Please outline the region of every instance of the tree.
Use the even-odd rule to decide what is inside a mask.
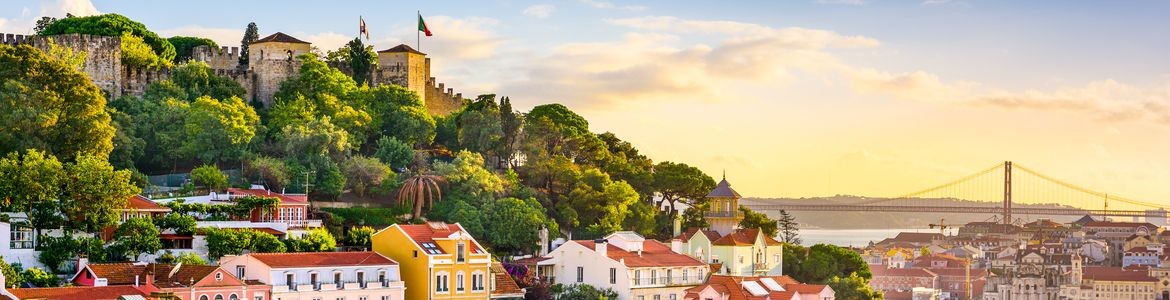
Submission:
[[[710,204],[705,201],[700,201],[684,211],[682,215],[683,217],[682,228],[707,228],[711,225],[705,219],[705,214],[708,210]]]
[[[765,213],[758,213],[751,210],[744,206],[740,206],[739,210],[743,213],[744,217],[740,220],[739,225],[742,228],[758,228],[764,233],[771,237],[775,237],[777,234],[777,221],[770,219]]]
[[[426,145],[432,143],[436,136],[436,120],[429,114],[423,101],[417,93],[397,85],[384,85],[374,88],[365,88],[354,92],[350,97],[356,103],[360,102],[366,109],[372,118],[370,127],[384,136],[390,136],[410,145]]]
[[[622,224],[630,212],[629,207],[639,200],[638,194],[625,182],[611,180],[608,175],[603,173],[596,169],[588,169],[583,173],[574,188],[556,208],[560,216],[557,223],[570,229],[585,229],[585,236],[604,236],[612,232],[623,230]]]
[[[336,242],[333,236],[325,228],[317,228],[310,231],[300,238],[286,239],[287,248],[292,252],[328,252],[336,250]]]
[[[332,157],[339,158],[352,148],[349,136],[345,130],[334,125],[328,117],[323,117],[304,124],[286,126],[282,131],[285,152],[291,157],[302,160],[306,160],[310,157]]]
[[[368,249],[372,246],[372,235],[376,232],[373,228],[368,226],[352,227],[346,234],[346,239],[345,241],[346,245],[364,247]]]
[[[170,67],[172,63],[159,57],[147,43],[140,37],[134,35],[129,32],[125,32],[120,36],[121,54],[121,61],[124,66],[156,69],[164,67]]]
[[[445,181],[449,184],[448,197],[457,197],[475,201],[471,204],[478,205],[503,193],[504,189],[504,183],[502,179],[489,171],[484,166],[484,159],[477,153],[464,150],[456,154],[455,159],[449,163],[439,161],[435,163],[433,168],[436,174],[443,177]]]
[[[55,287],[59,285],[60,279],[54,275],[47,272],[39,268],[30,268],[23,271],[20,277],[26,282],[36,287]]]
[[[658,226],[659,210],[653,205],[646,201],[637,201],[629,206],[630,211],[623,223],[623,229],[636,232],[647,237],[653,237],[657,232]]]
[[[342,162],[341,167],[343,173],[345,174],[347,186],[351,188],[359,197],[365,197],[367,191],[371,188],[381,186],[386,179],[393,178],[394,174],[389,167],[377,159],[358,155],[356,155]]]
[[[264,185],[271,190],[282,190],[289,182],[292,175],[287,164],[275,158],[264,156],[259,156],[249,161],[245,166],[245,175],[249,178],[255,178],[256,182]]]
[[[255,22],[250,22],[247,26],[243,37],[241,41],[240,64],[246,67],[249,63],[249,45],[259,39],[258,28]]]
[[[784,267],[785,273],[800,282],[815,284],[824,284],[834,277],[847,277],[854,275],[864,280],[865,285],[872,278],[872,274],[867,263],[862,259],[858,253],[847,249],[832,245],[820,244],[807,248],[792,244],[784,244]]]
[[[176,53],[174,46],[167,40],[148,30],[143,24],[117,14],[104,14],[84,17],[69,17],[49,23],[39,34],[47,36],[74,33],[108,36],[122,36],[125,32],[142,39],[160,60],[168,64],[174,60]],[[121,44],[125,47],[125,41]]]
[[[500,102],[500,123],[502,135],[500,144],[501,146],[500,154],[508,164],[507,167],[514,167],[512,164],[518,145],[520,137],[520,129],[523,125],[523,119],[521,115],[514,110],[508,97],[503,97]]]
[[[4,286],[0,288],[15,288],[19,287],[24,281],[22,277],[22,273],[14,267],[5,261],[0,256],[0,270],[3,276],[6,280]]]
[[[715,186],[714,180],[699,169],[683,163],[664,161],[654,166],[653,175],[653,187],[656,193],[661,196],[662,201],[669,203],[671,216],[676,213],[675,203],[681,200],[689,204],[705,197]]]
[[[31,212],[36,208],[40,208],[42,203],[55,204],[57,199],[61,194],[61,186],[65,180],[65,172],[63,166],[54,156],[35,149],[28,149],[22,158],[17,152],[8,153],[7,157],[0,159],[0,198],[6,199],[0,205],[5,211],[18,211]],[[34,213],[29,215],[32,224],[37,226],[42,216]],[[39,231],[40,227],[33,226]]]
[[[193,49],[198,46],[208,46],[211,51],[218,51],[219,47],[213,40],[206,38],[183,36],[175,36],[167,39],[175,48],[176,51],[175,62],[185,62],[193,58]]]
[[[115,232],[116,242],[128,255],[131,259],[136,260],[139,254],[146,253],[153,253],[159,250],[162,246],[159,237],[159,230],[153,223],[150,218],[130,218],[118,226]]]
[[[52,59],[40,50],[28,45],[15,46],[0,46],[0,77],[5,79],[0,86],[0,154],[29,149],[40,149],[59,157],[73,158],[77,153],[107,157],[113,148],[112,139],[115,133],[101,92],[86,75],[61,61]]]
[[[286,251],[286,245],[274,236],[270,234],[249,229],[205,229],[207,237],[208,257],[213,259],[217,259],[225,255],[239,255],[245,250],[262,253],[278,253]]]
[[[510,197],[496,200],[484,207],[484,223],[488,225],[486,231],[486,238],[496,249],[504,250],[529,252],[540,247],[539,228],[546,228],[551,232],[558,231],[557,224],[546,217],[543,206],[535,199],[530,198],[525,200]]]
[[[208,263],[204,259],[197,254],[193,252],[186,252],[182,254],[177,258],[177,263],[188,265],[205,265]]]
[[[173,212],[167,214],[162,218],[155,220],[160,230],[164,230],[168,229],[173,230],[176,234],[187,235],[194,234],[197,226],[197,222],[194,217],[183,213],[177,213]]]
[[[416,219],[422,217],[423,209],[432,207],[434,202],[442,200],[442,191],[439,184],[446,183],[442,177],[435,175],[417,173],[404,181],[398,192],[396,199],[401,204],[406,204],[413,207],[412,218]]]
[[[184,92],[184,97],[180,97],[181,99],[192,102],[203,96],[208,96],[214,99],[228,99],[234,97],[242,98],[247,96],[245,88],[236,81],[229,77],[216,75],[214,71],[206,62],[198,61],[189,61],[181,64],[172,69],[169,81]]]
[[[56,44],[53,38],[46,38],[48,46],[48,50],[47,52],[48,56],[61,61],[72,67],[79,72],[83,72],[83,70],[87,55],[86,51],[76,51],[72,48],[63,46]]]
[[[95,232],[109,226],[115,225],[119,219],[118,211],[125,207],[126,203],[130,197],[139,193],[140,189],[130,183],[131,172],[127,170],[116,170],[104,159],[94,156],[78,155],[75,163],[67,165],[66,170],[70,177],[65,183],[65,192],[67,196],[62,198],[62,211],[68,218],[71,227],[89,232]]]
[[[523,176],[522,178],[525,184],[536,189],[545,195],[550,202],[547,206],[552,206],[559,202],[562,195],[566,194],[573,188],[575,183],[581,175],[581,168],[572,162],[569,158],[559,155],[554,155],[550,157],[544,156],[529,157],[528,163],[521,169]],[[563,226],[568,224],[561,223]]]
[[[617,293],[611,289],[599,289],[590,285],[584,284],[572,284],[570,285],[556,284],[552,288],[557,300],[558,299],[590,300],[597,299],[618,299]]]
[[[833,276],[826,284],[834,291],[837,298],[842,299],[883,299],[883,294],[879,291],[874,291],[868,283],[869,280],[860,277],[856,274],[851,274],[847,276]]]
[[[367,84],[369,80],[370,71],[377,65],[377,55],[374,51],[372,46],[368,45],[364,45],[360,38],[356,38],[340,48],[334,51],[329,51],[325,60],[329,62],[348,66],[353,73],[352,77],[359,86]]]
[[[207,96],[203,96],[195,100],[190,106],[189,114],[184,125],[187,138],[183,143],[183,148],[185,152],[206,162],[238,161],[242,158],[247,146],[256,134],[256,128],[259,124],[259,118],[252,107],[236,97],[218,101]]]
[[[39,237],[36,249],[39,253],[37,259],[40,262],[52,273],[58,274],[71,270],[65,270],[61,269],[64,263],[77,257],[81,254],[87,255],[91,262],[101,262],[106,261],[107,254],[103,246],[104,242],[99,238],[94,237],[88,238],[75,238],[71,235],[67,235],[59,237],[45,235]]]
[[[779,232],[778,236],[783,243],[800,244],[801,240],[799,237],[799,224],[795,221],[795,217],[784,210],[780,210],[780,219],[777,220]]]
[[[412,162],[414,157],[414,149],[408,144],[400,141],[396,138],[392,136],[384,136],[377,140],[377,149],[374,156],[387,164],[394,170],[402,170]]]
[[[206,164],[191,170],[191,180],[197,185],[203,186],[214,191],[220,191],[229,187],[228,176],[213,165],[208,165]]]
[[[525,117],[527,122],[531,123],[533,121],[541,119],[546,119],[552,122],[555,129],[559,131],[564,137],[572,137],[587,134],[589,134],[588,121],[582,117],[561,104],[554,103],[550,104],[540,105],[533,108]]]

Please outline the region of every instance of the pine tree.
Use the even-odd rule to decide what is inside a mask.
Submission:
[[[248,65],[249,61],[249,44],[253,43],[259,39],[258,27],[255,22],[251,22],[247,25],[245,33],[241,42],[240,64],[244,66]]]
[[[509,97],[502,97],[500,105],[500,111],[501,125],[503,133],[501,157],[505,159],[506,166],[510,168],[513,160],[516,149],[516,145],[519,139],[520,129],[522,125],[522,119],[520,115],[514,111]]]
[[[801,240],[799,237],[799,231],[798,224],[793,216],[785,211],[781,209],[779,221],[780,236],[783,242],[791,244],[800,244]]]

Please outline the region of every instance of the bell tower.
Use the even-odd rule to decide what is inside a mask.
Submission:
[[[739,210],[738,200],[742,197],[735,190],[731,188],[724,173],[723,178],[711,192],[706,197],[709,201],[710,206],[705,215],[706,220],[710,223],[710,229],[715,231],[722,235],[726,235],[737,229],[739,223],[743,218],[743,214]]]

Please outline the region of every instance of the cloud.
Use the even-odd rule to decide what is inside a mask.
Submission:
[[[864,0],[817,0],[816,2],[820,4],[833,4],[854,5],[864,5],[868,2]]]
[[[77,16],[85,16],[101,14],[89,0],[57,0],[41,2],[38,15],[33,15],[28,7],[21,8],[20,17],[11,19],[0,18],[0,32],[18,34],[33,34],[32,30],[35,26],[37,20],[44,16],[60,18],[64,17],[68,13]]]
[[[605,20],[610,24],[642,30],[668,32],[678,34],[702,34],[726,36],[732,37],[731,41],[756,40],[769,39],[785,47],[796,47],[810,49],[819,49],[829,47],[856,48],[876,47],[881,44],[875,39],[861,36],[844,36],[831,31],[795,27],[775,28],[757,24],[729,21],[685,20],[670,16],[649,16],[632,18]]]
[[[454,64],[467,61],[488,59],[494,56],[499,46],[507,40],[500,36],[492,30],[500,23],[497,19],[478,17],[456,18],[448,16],[434,16],[427,18],[427,25],[434,35],[430,37],[422,37],[422,47],[421,51],[427,53],[429,57],[437,58],[436,63]],[[416,31],[412,29],[402,29],[391,33],[388,37],[374,40],[380,50],[400,44],[408,44],[415,47]]]
[[[635,12],[638,11],[643,11],[648,8],[645,6],[630,5],[620,6],[615,5],[613,2],[598,0],[580,0],[580,2],[587,5],[595,8],[604,9],[616,9]]]
[[[547,18],[557,9],[553,5],[545,4],[539,4],[527,7],[523,12],[524,15],[538,18],[542,19]]]
[[[239,47],[243,36],[244,28],[214,28],[195,25],[190,25],[173,28],[158,30],[158,34],[163,37],[182,36],[188,36],[208,38],[214,41],[220,46]]]
[[[292,35],[309,42],[323,53],[329,51],[335,50],[340,48],[353,39],[357,36],[350,36],[341,34],[334,32],[324,32],[312,34],[308,34],[303,32],[297,32]],[[374,49],[378,51],[382,49]]]

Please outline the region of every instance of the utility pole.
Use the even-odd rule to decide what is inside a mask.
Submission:
[[[305,179],[303,183],[304,185],[304,194],[307,195],[309,194],[309,189],[312,185],[310,182],[310,175],[316,174],[315,173],[315,171],[304,171]]]
[[[1003,221],[1005,225],[1010,225],[1012,222],[1012,184],[1012,161],[1006,161],[1004,165],[1004,184],[1003,207]]]

